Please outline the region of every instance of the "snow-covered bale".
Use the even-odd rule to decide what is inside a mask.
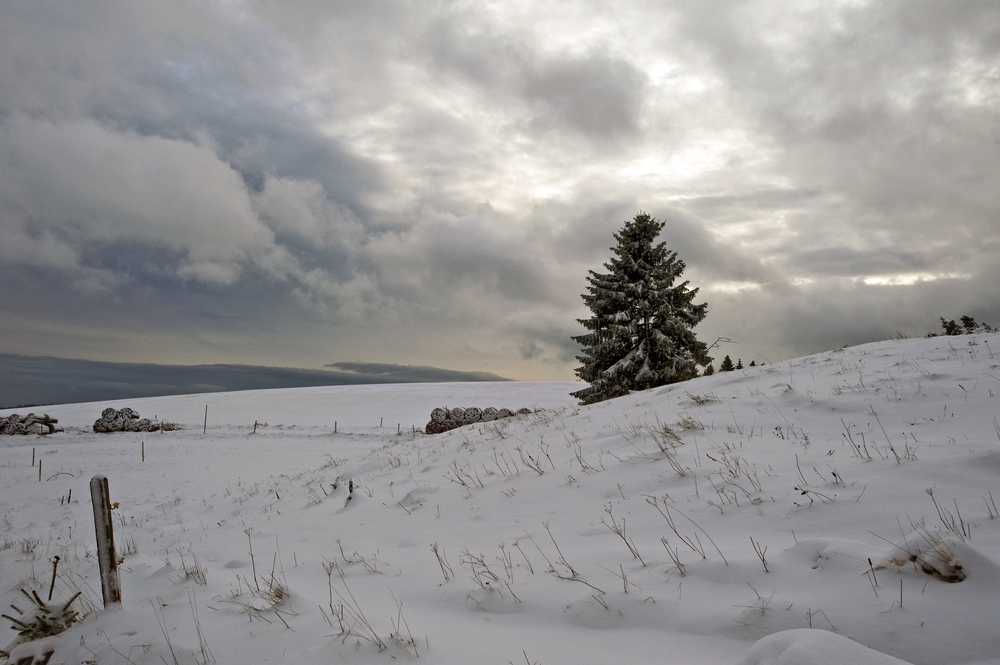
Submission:
[[[445,432],[462,426],[482,422],[489,422],[518,415],[526,415],[531,413],[531,409],[523,408],[516,411],[505,408],[485,407],[487,408],[471,407],[466,408],[460,407],[450,409],[438,407],[431,411],[430,420],[424,429],[426,434],[435,434]]]
[[[117,411],[109,407],[102,412],[101,418],[94,422],[93,431],[97,433],[106,433],[123,431],[134,432],[151,432],[160,430],[160,425],[149,420],[141,418],[137,412],[127,407]]]
[[[45,414],[37,415],[32,412],[23,417],[16,413],[5,417],[0,417],[0,435],[18,435],[54,433],[63,430],[54,426],[59,421]]]

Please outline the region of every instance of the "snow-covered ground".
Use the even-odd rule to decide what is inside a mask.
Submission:
[[[997,600],[1000,596],[1000,408],[1000,334],[885,341],[673,385],[582,408],[567,394],[580,384],[482,383],[333,387],[200,395],[34,408],[59,419],[63,434],[1,438],[0,603],[27,609],[22,587],[48,596],[54,556],[60,557],[52,602],[83,592],[75,607],[87,617],[60,636],[19,646],[17,653],[56,650],[50,663],[390,663],[743,663],[1000,663]],[[96,473],[108,476],[124,601],[121,608],[103,610],[88,482]],[[435,406],[530,407],[534,414],[428,436],[419,432]],[[183,429],[164,433],[95,434],[89,429],[106,406],[130,406],[142,416],[178,423]]]

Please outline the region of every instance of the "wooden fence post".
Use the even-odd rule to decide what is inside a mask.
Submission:
[[[114,542],[110,498],[108,480],[104,475],[98,474],[91,479],[90,485],[96,532],[98,556],[104,604],[106,609],[112,604],[121,605],[120,580],[118,570]]]

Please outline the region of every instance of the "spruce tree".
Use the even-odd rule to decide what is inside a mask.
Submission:
[[[611,272],[605,274],[589,271],[587,292],[582,297],[594,316],[578,320],[590,333],[572,338],[583,346],[583,355],[577,357],[584,365],[575,370],[579,378],[591,385],[571,394],[586,405],[641,390],[698,377],[697,366],[711,363],[706,344],[697,340],[691,329],[705,318],[708,304],[692,304],[699,289],[689,289],[687,281],[674,285],[686,266],[664,243],[653,244],[664,225],[642,211],[613,235],[618,244],[611,248],[615,255],[603,266]]]
[[[734,371],[735,367],[728,353],[724,358],[720,366],[719,370],[723,372]]]

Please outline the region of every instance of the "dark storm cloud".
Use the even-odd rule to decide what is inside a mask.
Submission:
[[[176,366],[140,363],[114,363],[7,354],[0,354],[0,409],[23,406],[112,400],[164,395],[319,386],[400,383],[489,381],[506,381],[503,377],[485,372],[464,372],[424,366],[407,366],[373,363],[335,363],[328,365],[338,371],[235,365]]]

